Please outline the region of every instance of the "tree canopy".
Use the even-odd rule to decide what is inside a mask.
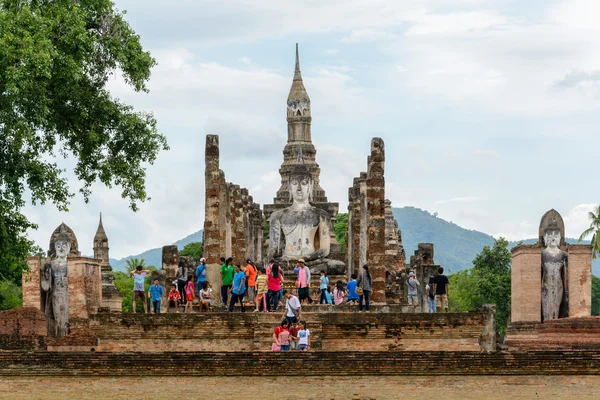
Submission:
[[[345,253],[346,247],[346,240],[348,220],[348,213],[338,213],[336,216],[334,228],[336,239],[341,246],[341,251]]]
[[[180,251],[179,255],[182,256],[188,256],[193,258],[195,262],[198,262],[203,252],[203,243],[201,242],[193,242],[186,245],[185,245],[183,249]]]
[[[450,294],[449,299],[451,311],[458,311],[462,312],[476,309],[486,304],[496,304],[496,328],[502,335],[505,331],[510,313],[511,285],[511,254],[507,247],[508,243],[503,237],[495,241],[493,247],[485,246],[473,261],[473,267],[467,270],[460,271],[450,276]]]
[[[14,278],[25,266],[24,260],[33,245],[26,237],[27,230],[36,228],[35,222],[29,220],[20,212],[27,201],[37,204],[52,203],[61,210],[67,210],[69,201],[74,194],[68,185],[64,170],[56,163],[60,157],[77,160],[73,172],[82,185],[79,189],[85,200],[89,199],[92,184],[98,181],[110,187],[118,186],[134,211],[139,203],[148,199],[145,184],[145,166],[154,162],[159,151],[168,149],[166,139],[157,131],[156,121],[151,113],[135,111],[132,107],[112,97],[106,86],[108,78],[119,72],[126,83],[136,91],[147,91],[146,84],[155,61],[142,47],[139,38],[110,0],[0,0],[0,275]]]
[[[591,240],[592,256],[595,260],[600,254],[600,204],[593,211],[588,212],[588,218],[590,221],[590,227],[585,230],[581,235],[579,239],[580,242],[586,238],[587,236],[592,235]]]

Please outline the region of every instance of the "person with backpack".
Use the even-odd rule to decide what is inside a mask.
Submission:
[[[197,287],[198,291],[202,290],[204,282],[206,282],[207,273],[206,260],[205,258],[201,258],[200,263],[196,269],[195,273],[197,281]],[[199,297],[200,299],[200,294]]]
[[[420,282],[416,278],[414,271],[409,272],[409,278],[407,282],[408,290],[408,305],[411,306],[411,305],[416,307],[419,303],[418,298],[418,287],[420,286]]]
[[[365,307],[366,311],[370,311],[370,296],[372,288],[372,278],[369,272],[369,268],[367,264],[363,265],[361,273],[358,278],[357,283],[357,294],[359,294],[359,311],[363,311],[363,299],[365,303]]]
[[[283,295],[286,300],[284,313],[283,317],[288,321],[288,326],[291,326],[293,322],[297,323],[300,317],[301,309],[301,304],[299,298],[295,296],[290,292],[284,289]]]
[[[246,289],[245,282],[245,273],[241,270],[241,266],[239,264],[235,266],[235,274],[233,280],[232,290],[232,294],[230,302],[228,311],[233,312],[235,304],[239,301],[241,307],[241,311],[245,313],[245,306],[243,300],[244,293]]]
[[[428,283],[426,286],[426,295],[428,303],[428,312],[431,313],[435,313],[437,312],[437,308],[435,294],[434,289],[433,291],[434,280],[433,276],[430,276]]]

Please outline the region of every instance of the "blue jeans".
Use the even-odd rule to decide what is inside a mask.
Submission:
[[[268,290],[267,295],[267,303],[268,311],[271,312],[275,312],[277,308],[278,302],[279,291],[276,291]]]
[[[245,308],[243,302],[243,294],[240,294],[232,293],[232,295],[229,306],[229,312],[233,312],[234,306],[239,300],[240,303],[242,312],[245,312]]]
[[[281,345],[280,347],[280,351],[290,351],[290,346],[289,344],[287,345]]]
[[[437,311],[436,299],[431,299],[428,295],[428,303],[429,313],[436,313]]]
[[[161,300],[153,300],[152,303],[155,315],[156,314],[160,314]]]
[[[321,289],[321,293],[320,297],[319,304],[327,304],[326,289]]]

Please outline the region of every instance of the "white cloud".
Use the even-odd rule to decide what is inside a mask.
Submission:
[[[242,57],[238,59],[238,60],[244,64],[248,65],[251,64],[252,60],[250,58],[246,57]]]
[[[588,213],[594,210],[594,208],[598,206],[598,204],[579,204],[570,210],[567,215],[563,215],[563,219],[565,224],[565,233],[567,237],[569,237],[578,239],[582,232],[590,226],[590,221],[588,218]],[[588,236],[588,241],[590,238]]]

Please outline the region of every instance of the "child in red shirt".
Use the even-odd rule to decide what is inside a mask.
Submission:
[[[168,298],[166,310],[167,314],[169,312],[169,308],[171,303],[173,303],[176,309],[176,312],[179,313],[179,302],[181,298],[181,296],[175,285],[171,285],[171,289],[169,293],[168,294]]]

